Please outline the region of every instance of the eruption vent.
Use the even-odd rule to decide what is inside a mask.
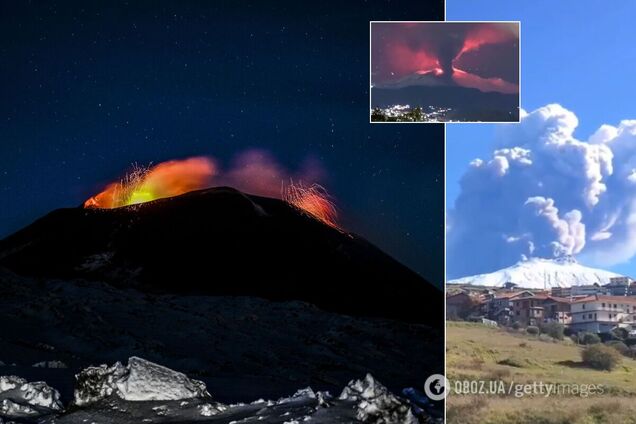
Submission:
[[[214,163],[209,158],[195,157],[187,159],[163,162],[153,167],[143,167],[135,164],[132,169],[121,181],[108,185],[105,190],[89,199],[84,203],[84,207],[91,208],[114,208],[142,203],[162,198],[171,197],[195,190],[207,187],[216,172]]]
[[[331,198],[324,188],[316,183],[308,187],[304,186],[302,182],[298,183],[291,182],[287,187],[283,187],[283,198],[285,201],[326,224],[335,228],[339,228],[337,224],[337,210]]]
[[[314,218],[334,228],[339,228],[337,222],[337,210],[327,191],[320,185],[313,183],[307,187],[302,182],[296,183],[282,169],[272,162],[264,161],[257,155],[252,153],[242,156],[235,167],[221,174],[214,160],[204,157],[200,157],[164,162],[152,167],[144,167],[135,164],[130,172],[118,182],[109,184],[106,189],[84,202],[84,207],[109,209],[138,204],[158,199],[176,196],[190,191],[204,189],[214,186],[229,185],[248,193],[272,197],[278,197]],[[280,190],[280,185],[287,177],[291,183]]]

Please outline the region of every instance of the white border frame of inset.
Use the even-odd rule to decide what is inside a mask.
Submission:
[[[521,73],[522,65],[521,57],[522,45],[522,34],[521,21],[517,20],[505,21],[418,21],[375,21],[369,21],[369,80],[368,84],[369,90],[369,102],[368,106],[369,114],[369,123],[374,124],[517,124],[521,121],[522,71]],[[519,68],[519,91],[518,95],[519,121],[454,121],[450,122],[444,121],[427,121],[403,122],[371,121],[372,109],[372,24],[376,23],[418,23],[435,24],[458,23],[487,23],[518,24],[519,40],[518,42],[519,46],[518,58]]]

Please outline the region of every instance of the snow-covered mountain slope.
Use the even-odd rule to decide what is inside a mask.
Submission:
[[[572,257],[564,257],[555,259],[531,258],[506,268],[490,273],[466,277],[448,281],[448,284],[468,284],[484,286],[502,286],[507,282],[512,282],[524,288],[541,289],[548,289],[554,287],[567,287],[592,284],[596,283],[601,284],[609,283],[610,278],[621,275],[600,269],[586,267],[580,264]]]

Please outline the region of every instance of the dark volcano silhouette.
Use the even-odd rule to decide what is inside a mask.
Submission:
[[[414,85],[395,88],[372,87],[372,107],[386,108],[398,104],[408,104],[414,107],[417,106],[424,107],[428,106],[447,107],[465,110],[488,111],[492,110],[511,111],[518,110],[519,102],[517,94],[506,94],[495,92],[483,92],[477,89],[463,87],[455,85],[429,86],[420,86]]]
[[[222,296],[254,296],[274,300],[301,300],[330,311],[354,315],[381,317],[442,326],[442,293],[421,277],[358,236],[347,234],[324,224],[281,200],[250,195],[230,188],[213,188],[133,206],[111,209],[66,208],[54,211],[0,242],[0,264],[18,274],[30,277],[69,279],[105,282],[117,287],[133,288],[150,293],[199,294]]]

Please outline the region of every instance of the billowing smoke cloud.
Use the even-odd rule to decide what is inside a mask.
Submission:
[[[579,122],[575,114],[556,104],[551,104],[527,114],[523,111],[520,125],[501,127],[495,139],[495,148],[490,158],[473,160],[460,181],[461,191],[448,218],[448,278],[487,272],[510,265],[526,256],[553,257],[571,254],[593,266],[609,266],[629,260],[636,254],[636,120],[621,121],[617,126],[603,125],[586,140],[578,140],[573,134]]]
[[[373,23],[372,28],[372,84],[379,85],[392,82],[414,73],[423,74],[430,73],[447,82],[462,85],[468,80],[474,87],[490,91],[501,91],[503,87],[510,92],[513,85],[518,92],[518,48],[519,34],[517,25],[508,23]],[[488,82],[494,78],[498,83]]]
[[[299,169],[293,170],[286,169],[269,153],[263,150],[249,150],[237,156],[226,170],[221,172],[214,181],[214,185],[224,185],[234,187],[245,192],[262,196],[281,197],[281,182],[286,184],[292,181],[303,181],[308,184],[321,182],[324,178],[325,174],[321,164],[314,160],[306,159]]]

